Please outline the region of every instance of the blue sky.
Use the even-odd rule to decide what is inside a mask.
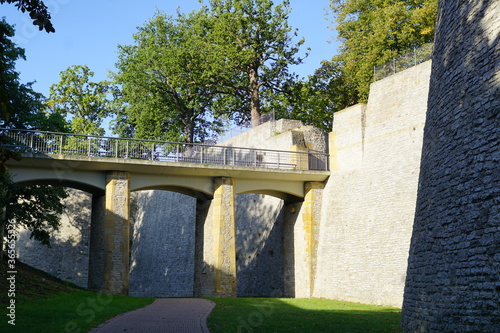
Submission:
[[[52,21],[57,33],[51,34],[38,30],[32,24],[27,13],[21,13],[11,4],[0,5],[0,17],[6,17],[7,23],[15,25],[16,32],[15,43],[26,50],[27,61],[18,61],[16,68],[21,74],[22,82],[35,81],[34,89],[47,96],[50,85],[59,82],[59,72],[73,65],[88,65],[91,70],[95,72],[94,81],[106,79],[109,70],[115,70],[114,65],[117,59],[117,44],[133,44],[132,35],[159,9],[174,15],[178,6],[184,14],[201,6],[198,0],[134,0],[44,0],[52,14]],[[294,27],[299,29],[298,34],[306,40],[305,46],[311,48],[311,52],[305,63],[292,69],[302,77],[312,74],[320,65],[321,60],[330,59],[337,51],[338,46],[333,37],[335,33],[329,28],[331,16],[327,15],[329,0],[290,0],[292,11],[288,22]]]

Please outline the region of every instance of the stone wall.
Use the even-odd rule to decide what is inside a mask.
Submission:
[[[132,192],[132,222],[131,263],[130,268],[129,295],[134,296],[159,297],[193,297],[194,256],[196,199],[186,195],[167,191],[151,191]]]
[[[316,277],[312,296],[382,305],[401,306],[402,302],[407,260],[415,207],[420,157],[431,64],[429,61],[372,84],[367,105],[357,105],[334,114],[333,131],[330,135],[331,175],[324,190],[322,216],[320,227]]]
[[[236,200],[236,245],[237,267],[237,286],[238,296],[268,296],[272,295],[276,297],[283,295],[283,225],[284,204],[282,200],[274,197],[258,194],[239,194]]]
[[[333,131],[328,141],[324,132],[296,121],[284,120],[264,124],[223,143],[231,146],[289,150],[294,146],[322,151],[330,149],[332,174],[326,184],[310,184],[316,189],[309,202],[290,204],[274,197],[260,194],[240,194],[236,196],[236,234],[237,296],[252,296],[320,297],[384,305],[401,306],[415,206],[431,62],[427,62],[372,84],[368,105],[357,105],[335,114]],[[214,272],[210,204],[178,193],[154,190],[133,193],[131,200],[131,261],[129,294],[136,296],[177,296],[208,295],[213,289]],[[81,252],[81,259],[69,261],[79,271],[86,272],[88,265],[88,240],[86,252]],[[87,199],[77,206],[89,209],[91,200]],[[52,268],[46,268],[58,276],[69,279]],[[86,283],[84,276],[79,283],[84,287]],[[89,213],[85,223],[90,224]]]
[[[423,147],[423,154],[415,221],[409,259],[402,319],[402,326],[405,332],[499,332],[500,321],[500,124],[500,3],[496,0],[464,0],[460,1],[440,1],[427,116]]]
[[[33,239],[30,239],[30,232],[26,230],[21,230],[16,245],[19,260],[34,267],[47,272],[63,280],[71,282],[82,287],[86,288],[88,279],[89,255],[90,229],[91,203],[91,195],[78,190],[69,189],[70,196],[63,201],[67,208],[60,218],[61,224],[59,231],[53,233],[51,240],[51,248],[44,245]]]

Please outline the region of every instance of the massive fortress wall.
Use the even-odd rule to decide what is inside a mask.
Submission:
[[[465,0],[461,1],[440,1],[426,125],[424,136],[422,166],[419,184],[418,200],[410,253],[403,309],[402,326],[406,332],[499,332],[500,323],[500,126],[500,4],[498,0]]]
[[[317,261],[317,272],[313,296],[384,305],[401,306],[405,279],[407,258],[414,215],[423,131],[431,65],[429,61],[372,84],[367,105],[356,105],[335,114],[330,146],[332,174],[325,188]]]
[[[303,203],[287,203],[280,199],[262,194],[238,194],[236,202],[236,230],[237,286],[239,296],[258,296],[323,297],[377,304],[401,306],[416,195],[422,137],[431,62],[427,62],[372,84],[368,105],[355,106],[335,114],[334,129],[330,136],[331,167],[332,175],[324,187],[320,184],[308,184],[314,189]],[[208,294],[213,285],[209,277],[212,268],[195,260],[210,254],[211,221],[207,218],[195,218],[204,211],[194,198],[173,192],[155,191],[133,192],[131,210],[131,253],[129,294],[137,296],[187,296]],[[68,222],[61,231],[66,239],[78,239],[72,242],[55,240],[53,250],[30,244],[25,235],[19,242],[21,260],[42,268],[62,278],[86,286],[88,264],[90,212],[80,208],[91,205],[88,196],[79,193],[71,203],[73,209],[66,214]],[[227,141],[225,145],[286,150],[311,148],[317,150],[328,149],[328,141],[324,132],[296,121],[282,120],[264,124]],[[40,258],[56,256],[64,252],[64,258],[49,262]],[[205,237],[205,247],[199,249],[200,237]],[[80,227],[76,230],[70,225],[76,221]],[[193,276],[203,277],[195,283]]]

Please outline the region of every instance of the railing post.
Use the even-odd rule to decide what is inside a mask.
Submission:
[[[223,151],[223,165],[226,165],[227,161],[227,156],[226,158],[227,150],[224,146]]]
[[[126,146],[125,157],[123,158],[127,159],[129,154],[129,140],[126,140]]]
[[[176,144],[176,162],[179,162],[179,144]]]
[[[154,142],[153,144],[152,142],[151,158],[151,160],[154,160],[155,146]]]
[[[200,163],[203,164],[203,158],[204,156],[203,157],[204,152],[203,154],[204,149],[203,148],[205,147],[201,146],[200,147],[200,152],[201,150],[200,155]]]
[[[62,155],[63,139],[63,135],[60,136],[60,141],[59,154]]]
[[[91,156],[91,137],[88,137],[88,156]]]
[[[30,148],[34,150],[34,146],[33,148],[34,142],[34,132],[31,132],[30,143]]]
[[[118,156],[119,141],[118,138],[115,142],[115,158],[118,158],[119,154]]]

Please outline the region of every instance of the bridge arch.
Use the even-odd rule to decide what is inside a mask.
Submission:
[[[33,178],[35,179],[17,181],[14,179],[15,183],[22,186],[25,185],[46,185],[59,186],[71,188],[83,191],[91,194],[97,196],[104,196],[105,192],[102,188],[94,186],[90,184],[73,180],[63,179],[64,180],[59,179],[47,178],[43,179],[37,178],[39,179]]]
[[[304,186],[303,182],[280,182],[268,179],[260,181],[242,179],[238,179],[235,183],[235,194],[252,193],[263,194],[268,195],[282,199],[288,203],[302,201],[304,197]]]
[[[200,199],[211,199],[213,196],[213,181],[211,177],[201,177],[193,176],[175,175],[141,174],[133,174],[130,180],[130,191],[157,190],[163,190],[181,193]]]
[[[183,186],[171,185],[155,185],[157,186],[152,186],[140,188],[135,188],[130,192],[135,192],[151,190],[160,190],[174,192],[184,194],[204,201],[209,200],[213,198],[212,194],[195,188]]]
[[[16,167],[10,173],[15,184],[34,185],[51,185],[69,187],[77,189],[96,195],[104,195],[105,191],[105,176],[101,173],[92,172],[83,170],[78,170],[51,168],[41,168],[34,171],[33,167],[27,166]]]

